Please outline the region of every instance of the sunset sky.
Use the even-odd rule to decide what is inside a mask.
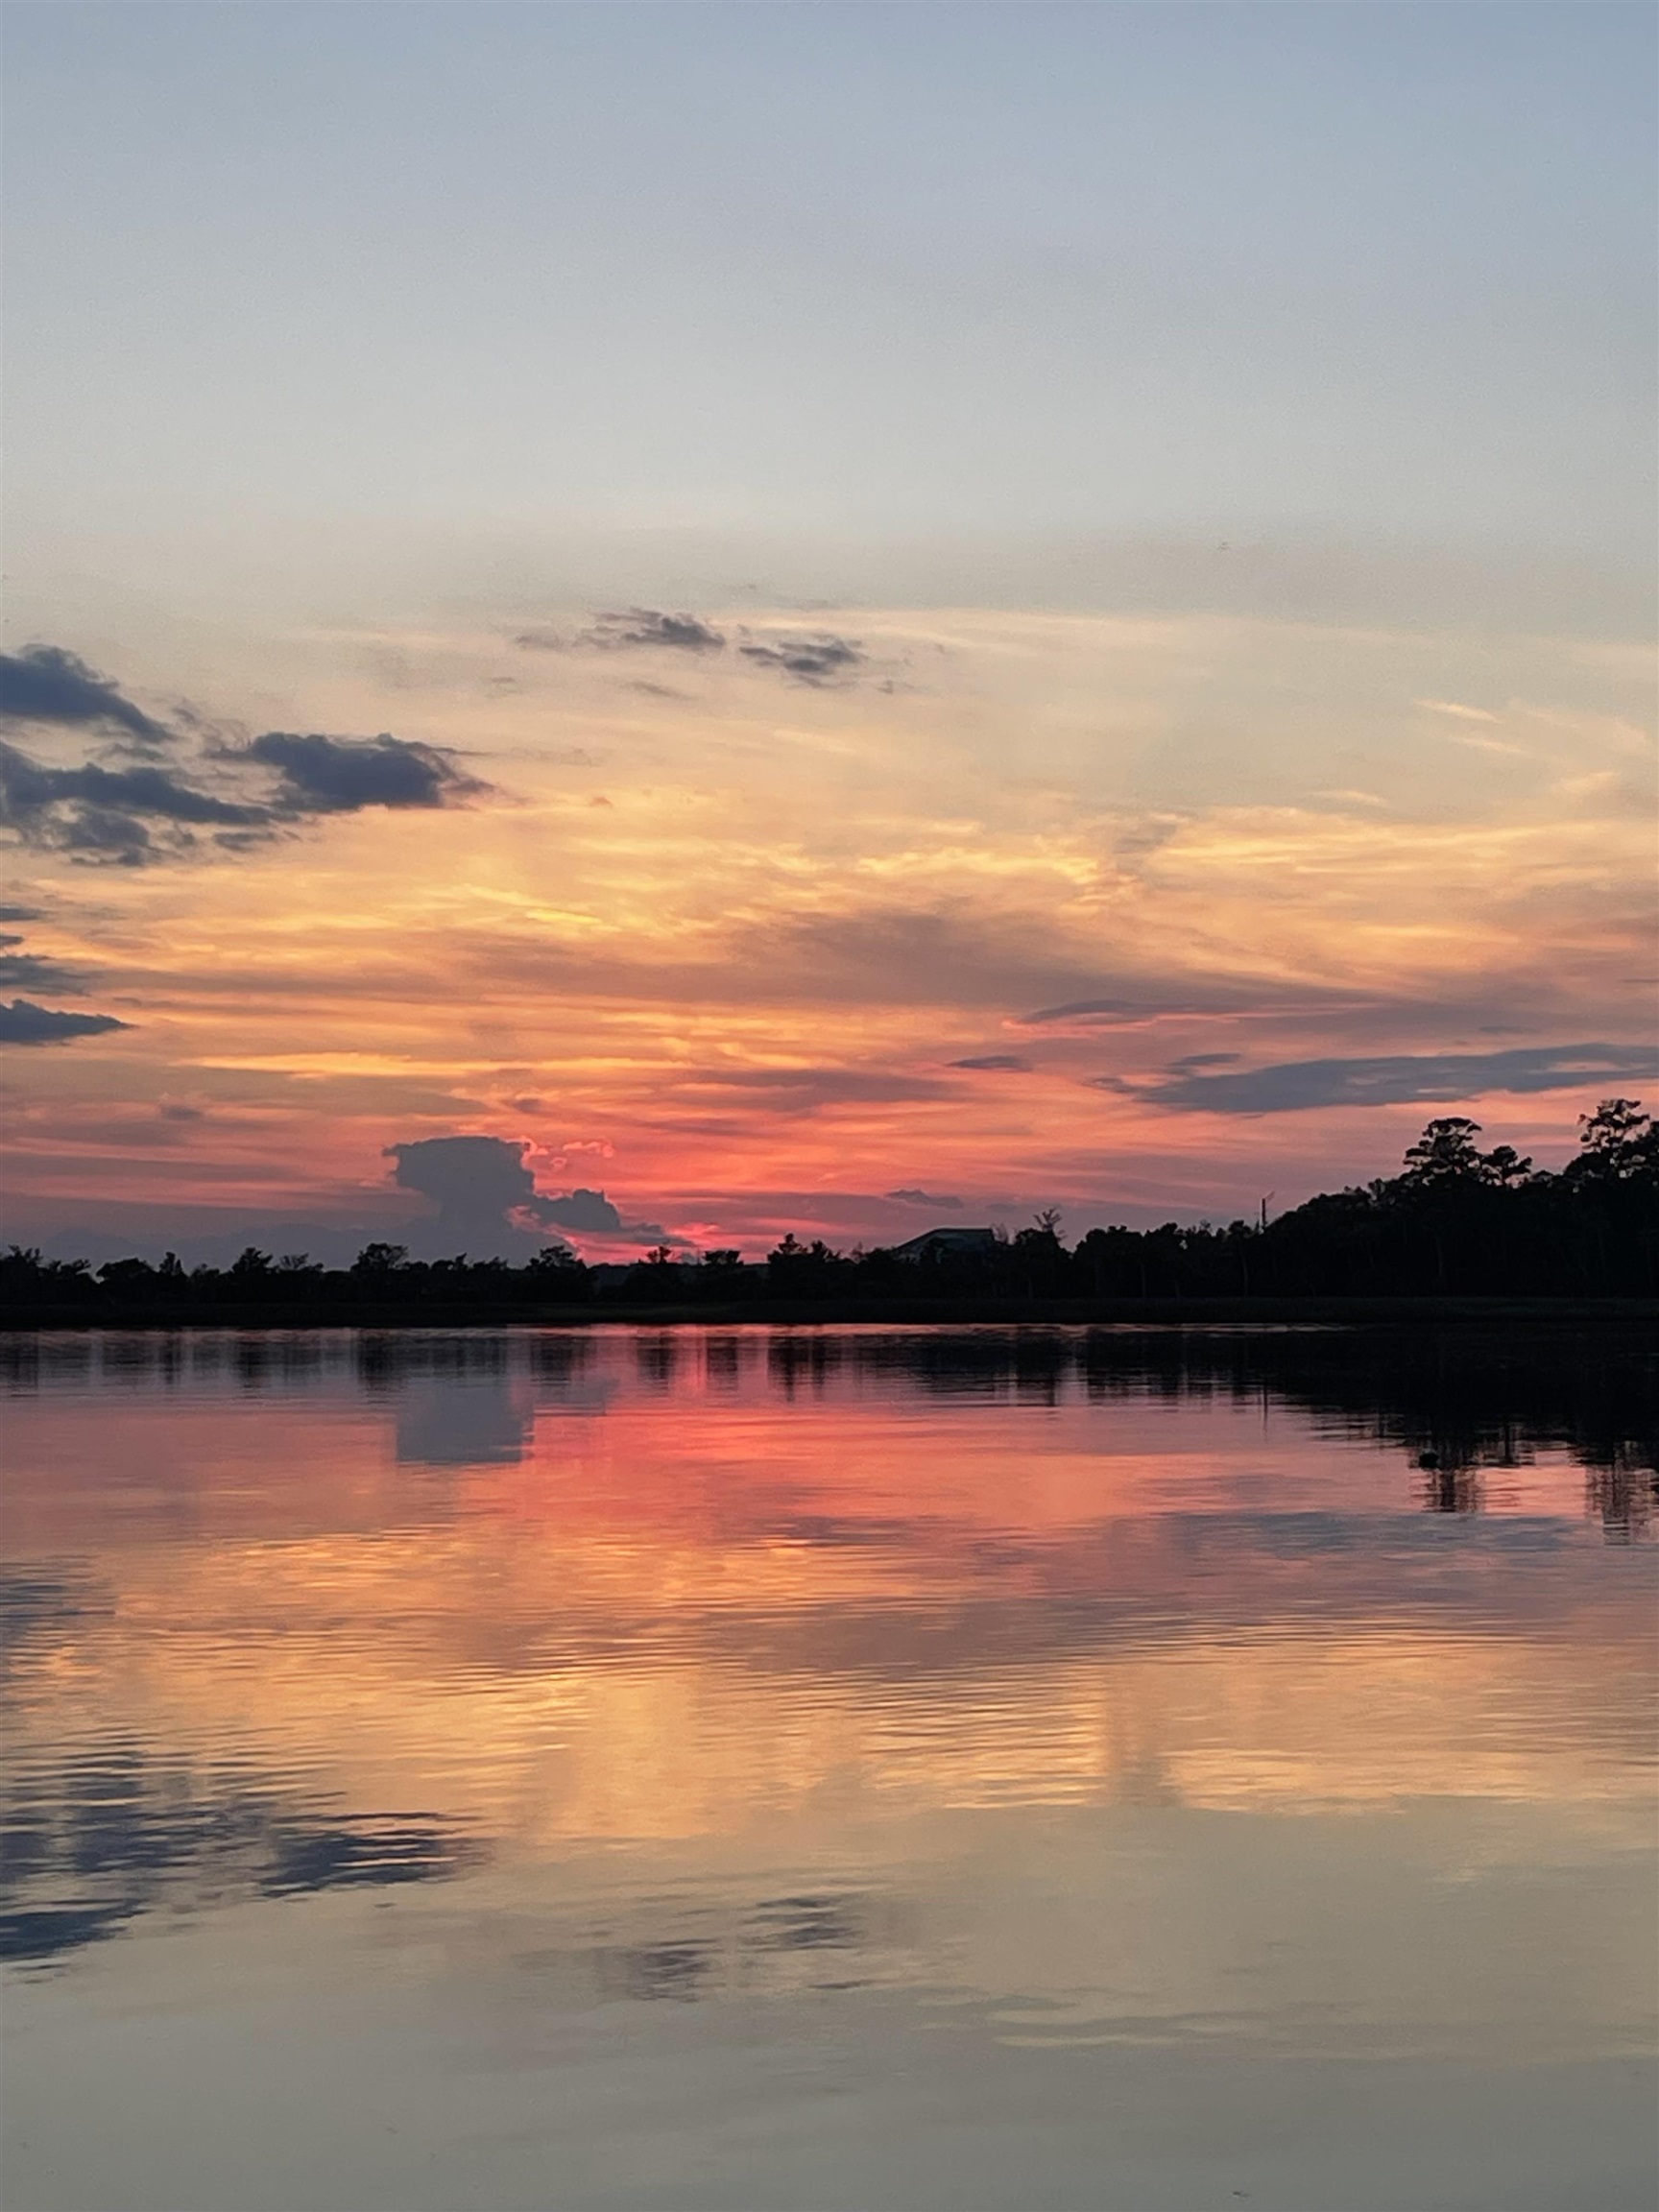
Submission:
[[[1553,1166],[1602,1095],[1653,1096],[1654,15],[1639,6],[14,6],[10,37],[4,999],[7,1237],[66,1253],[352,1252],[367,1237],[522,1254],[555,1233],[598,1260],[668,1240],[762,1253],[782,1233],[887,1244],[939,1221],[1223,1219],[1390,1170],[1429,1115],[1456,1111]],[[520,1144],[532,1186],[466,1155],[408,1150],[458,1135]]]

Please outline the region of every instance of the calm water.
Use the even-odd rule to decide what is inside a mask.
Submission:
[[[1655,1828],[1651,1360],[1631,1343],[1351,1333],[762,1330],[11,1340],[8,1413],[5,2201],[9,2212],[507,2212],[516,2207],[1162,2208],[1649,2207],[1654,2198]]]

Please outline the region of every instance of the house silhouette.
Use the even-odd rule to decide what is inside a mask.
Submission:
[[[946,1226],[929,1230],[893,1248],[891,1257],[906,1262],[917,1263],[945,1259],[988,1257],[996,1248],[998,1239],[991,1227]]]

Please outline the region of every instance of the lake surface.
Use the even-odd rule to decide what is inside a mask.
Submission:
[[[9,2212],[515,2212],[516,2207],[912,2208],[1649,2208],[1655,2198],[1654,1357],[1629,1337],[1365,1331],[709,1330],[8,1339],[5,2202]]]

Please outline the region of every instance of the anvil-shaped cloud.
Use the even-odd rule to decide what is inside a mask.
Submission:
[[[446,1255],[465,1250],[475,1257],[525,1257],[563,1229],[630,1246],[660,1243],[667,1233],[656,1222],[627,1222],[602,1192],[580,1188],[563,1196],[546,1196],[538,1190],[532,1171],[523,1164],[530,1145],[485,1135],[456,1135],[397,1143],[387,1150],[396,1163],[395,1180],[401,1189],[417,1191],[437,1206],[436,1215],[415,1229],[421,1248]]]

